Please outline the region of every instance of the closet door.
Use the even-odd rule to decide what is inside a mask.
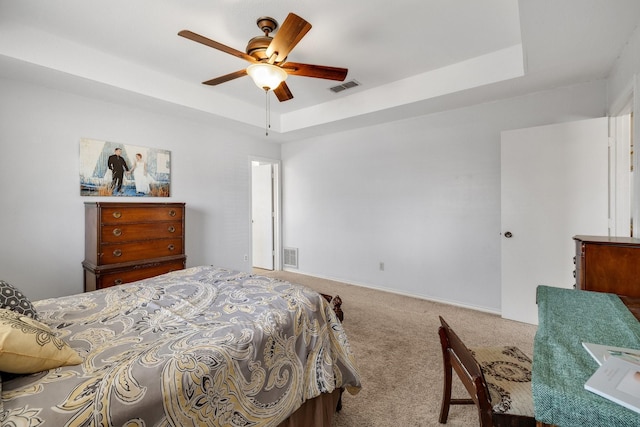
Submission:
[[[575,248],[574,235],[608,235],[608,146],[607,117],[503,132],[501,136],[501,209],[502,317],[534,324],[538,323],[535,293],[537,285],[571,288],[575,282],[573,277]]]

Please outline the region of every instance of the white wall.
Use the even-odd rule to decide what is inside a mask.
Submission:
[[[605,112],[605,84],[597,82],[503,101],[285,144],[282,148],[283,170],[284,245],[300,248],[300,272],[497,311],[500,299],[500,215],[499,136],[501,130],[600,116]],[[0,211],[0,278],[16,284],[32,299],[82,292],[82,260],[84,256],[83,202],[114,199],[79,197],[78,150],[80,138],[85,137],[172,150],[172,198],[144,200],[187,202],[187,265],[211,264],[248,270],[251,264],[243,261],[244,254],[250,254],[249,191],[249,156],[280,159],[280,146],[267,142],[259,131],[255,138],[224,130],[216,126],[140,110],[0,78],[0,192],[3,201]],[[379,262],[385,262],[385,271],[379,271]]]
[[[210,264],[249,271],[250,263],[243,260],[245,254],[250,254],[250,213],[249,156],[279,159],[281,146],[264,140],[264,133],[256,131],[256,138],[240,135],[206,124],[139,110],[14,81],[0,79],[0,193],[2,200],[0,211],[0,278],[15,284],[32,300],[83,292],[83,276],[81,264],[84,257],[84,201],[115,201],[113,198],[83,197],[79,196],[79,142],[81,137],[166,149],[172,152],[172,196],[168,198],[144,198],[145,202],[185,202],[187,207],[186,220],[186,249],[188,266]],[[127,197],[124,201],[141,201]]]
[[[606,83],[601,81],[387,124],[284,144],[282,150],[283,172],[283,246],[299,248],[299,272],[475,307],[500,312],[500,131],[505,130],[603,116],[606,109]],[[384,262],[384,272],[379,269],[379,262]]]
[[[619,104],[625,100],[633,89],[634,76],[640,72],[640,27],[637,27],[625,46],[621,54],[617,59],[611,72],[608,81],[608,106],[611,113],[615,114],[619,112],[615,110],[620,106]]]

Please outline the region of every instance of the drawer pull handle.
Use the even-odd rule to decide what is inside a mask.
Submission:
[[[118,228],[115,228],[113,231],[113,235],[117,237],[121,236],[122,234],[122,230]]]
[[[168,230],[170,233],[174,233],[175,232],[175,228],[174,226],[170,226],[169,225]]]
[[[174,217],[176,216],[176,211],[172,209],[172,210],[169,211],[169,216]]]
[[[123,280],[121,279],[116,279],[114,282],[115,285],[119,285],[123,284]]]
[[[171,251],[172,251],[176,248],[175,247],[173,244],[169,244],[168,246],[168,250]]]
[[[120,249],[116,249],[113,251],[113,255],[116,257],[118,257],[122,256],[122,251]]]
[[[112,213],[113,217],[117,219],[121,218],[122,214],[120,211],[116,211]]]

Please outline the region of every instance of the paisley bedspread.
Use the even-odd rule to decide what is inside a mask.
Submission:
[[[83,357],[83,364],[2,380],[3,409],[1,426],[128,426],[277,426],[306,400],[342,387],[354,394],[360,389],[360,379],[354,357],[341,324],[325,299],[309,288],[261,276],[204,266],[174,272],[153,278],[102,290],[34,302],[41,319]]]

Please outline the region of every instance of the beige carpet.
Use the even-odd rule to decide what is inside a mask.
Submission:
[[[342,411],[335,416],[334,427],[392,427],[437,426],[442,392],[442,359],[438,335],[439,315],[443,316],[468,346],[516,345],[531,357],[536,326],[505,320],[495,315],[457,307],[288,272],[256,270],[256,273],[303,284],[320,292],[342,296],[345,315],[344,326],[359,365],[363,387],[357,395],[344,394]],[[478,426],[478,420],[474,406],[452,406],[447,426]],[[465,391],[458,379],[454,378],[454,396],[464,396]]]

